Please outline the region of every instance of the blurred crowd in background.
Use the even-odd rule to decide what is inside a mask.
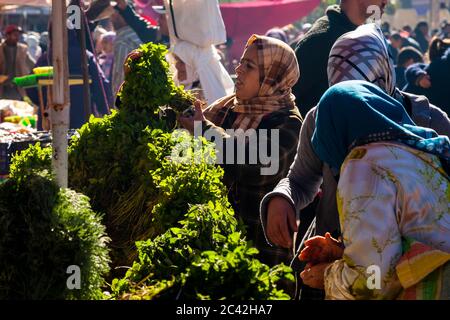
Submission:
[[[87,43],[90,76],[93,80],[91,92],[92,114],[101,115],[114,107],[114,97],[124,79],[123,64],[128,53],[149,41],[160,43],[170,46],[170,36],[164,6],[154,6],[155,17],[141,16],[137,13],[132,2],[121,0],[114,2],[99,0],[87,13],[90,31]],[[443,72],[441,65],[450,59],[450,22],[442,21],[438,29],[431,29],[426,21],[421,21],[414,25],[405,25],[401,30],[394,29],[386,22],[382,24],[382,29],[389,44],[389,49],[396,66],[397,87],[407,92],[423,95],[429,98],[430,102],[439,106],[448,113],[450,109],[448,84],[450,79],[450,74]],[[4,27],[1,31],[2,42],[0,53],[0,98],[22,100],[26,97],[37,103],[37,93],[32,90],[24,91],[12,82],[12,78],[29,74],[34,67],[51,65],[49,31],[40,32],[34,31],[24,32],[21,27],[13,24]],[[274,26],[264,34],[288,43],[294,50],[299,42],[312,27],[311,23],[295,24],[284,26]],[[188,89],[195,89],[199,87],[199,75],[189,71],[189,63],[174,54],[173,66],[178,72],[178,81]],[[81,74],[80,45],[79,31],[69,29],[69,63],[72,74]],[[214,46],[226,71],[234,80],[238,59],[230,57],[228,50],[233,41],[228,37],[226,43]],[[72,105],[83,105],[82,95],[79,88],[72,88],[73,98]],[[73,114],[71,126],[80,127],[84,121],[84,117]]]

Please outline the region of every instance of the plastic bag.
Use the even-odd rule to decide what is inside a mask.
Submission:
[[[206,47],[221,44],[226,42],[226,31],[219,5],[217,0],[164,0],[164,4],[166,9],[166,16],[171,38],[187,41],[200,47]]]

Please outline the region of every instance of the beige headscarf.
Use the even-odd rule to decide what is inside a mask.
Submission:
[[[258,62],[260,78],[260,89],[257,97],[247,100],[238,99],[234,94],[218,100],[210,106],[204,111],[205,117],[216,125],[221,126],[230,110],[239,114],[231,127],[234,129],[256,129],[259,125],[263,117],[276,111],[296,109],[295,102],[295,97],[292,93],[292,86],[298,81],[300,74],[299,68],[295,53],[291,47],[285,43],[277,39],[264,36],[252,35],[247,43],[247,47],[253,44],[257,47]]]

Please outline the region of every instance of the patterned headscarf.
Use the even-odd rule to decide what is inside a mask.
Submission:
[[[299,68],[295,53],[291,47],[280,40],[264,36],[252,35],[249,40],[246,47],[251,45],[255,45],[257,49],[258,64],[260,77],[260,88],[257,97],[247,100],[238,99],[235,94],[223,98],[217,101],[205,110],[205,117],[216,125],[221,126],[230,110],[239,114],[233,124],[233,129],[256,129],[259,125],[264,116],[279,110],[296,110],[295,97],[292,93],[292,87],[298,81],[300,74]]]
[[[394,62],[390,56],[386,40],[380,28],[375,24],[367,24],[361,26],[356,29],[341,36],[335,43],[332,48],[329,56],[327,72],[330,87],[335,84],[343,81],[352,80],[364,80],[373,83],[381,88],[391,96],[395,96],[395,92],[396,83]]]

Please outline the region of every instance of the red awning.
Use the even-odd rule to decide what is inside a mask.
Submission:
[[[320,4],[320,0],[262,0],[260,1],[255,1],[235,3],[224,3],[220,5],[227,32],[227,36],[233,40],[233,45],[230,53],[233,58],[239,58],[242,52],[247,39],[253,34],[264,34],[270,29],[274,27],[282,27],[298,20],[307,15]]]

